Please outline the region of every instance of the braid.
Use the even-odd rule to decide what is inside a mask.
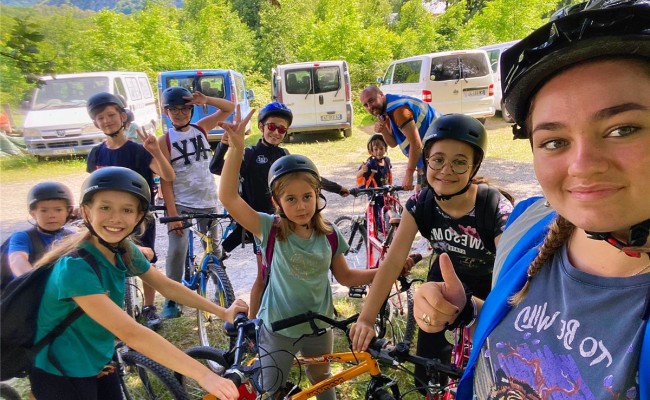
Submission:
[[[538,273],[543,265],[566,243],[576,228],[573,224],[561,216],[559,214],[551,225],[537,256],[528,268],[527,275],[527,279],[525,284],[520,291],[515,294],[509,299],[509,303],[514,306],[519,304],[527,295],[532,277]]]

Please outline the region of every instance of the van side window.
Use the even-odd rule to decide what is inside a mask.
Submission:
[[[153,96],[150,85],[147,79],[143,77],[139,77],[138,80],[139,86],[144,98],[152,98]]]
[[[246,98],[244,86],[243,78],[239,76],[235,76],[234,80],[237,94],[237,96],[240,101]]]
[[[125,80],[126,85],[129,95],[128,99],[129,98],[134,101],[142,99],[142,95],[139,88],[137,81],[135,78],[127,77]]]
[[[387,70],[383,79],[383,83],[384,85],[388,85],[392,83],[392,78],[393,72],[395,65],[393,64],[391,64]]]
[[[463,76],[464,78],[468,78],[481,77],[490,74],[489,66],[486,64],[485,60],[484,55],[478,54],[464,54],[460,60],[462,68]]]
[[[491,50],[487,51],[488,56],[491,66],[492,72],[496,74],[497,70],[499,59],[499,53],[502,51],[499,49],[494,49],[496,50]]]
[[[114,88],[113,93],[118,94],[122,96],[126,99],[127,98],[127,94],[126,89],[123,82],[121,78],[115,78],[114,81]]]
[[[450,56],[444,56],[431,59],[431,68],[430,79],[435,81],[439,81],[456,80],[460,79],[460,69],[458,57],[454,55]]]
[[[393,77],[393,84],[408,83],[415,83],[419,82],[421,65],[422,65],[422,60],[414,60],[394,64],[395,66]]]
[[[321,93],[335,91],[339,90],[341,88],[340,75],[340,71],[339,67],[320,67],[315,70],[316,74],[316,78],[315,93]]]

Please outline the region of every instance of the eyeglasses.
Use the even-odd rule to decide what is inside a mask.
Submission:
[[[432,170],[437,171],[444,169],[445,164],[449,163],[451,168],[453,172],[460,175],[466,173],[472,165],[466,160],[461,159],[457,159],[449,161],[444,158],[440,157],[430,157],[426,160],[428,165]]]
[[[287,132],[288,128],[274,123],[267,123],[263,125],[266,126],[267,126],[270,131],[276,131],[280,134],[284,134]]]
[[[177,115],[181,113],[185,114],[189,114],[192,110],[194,108],[190,106],[188,107],[173,107],[167,108],[172,114]]]

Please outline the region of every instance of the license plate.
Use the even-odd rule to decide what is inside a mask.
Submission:
[[[486,96],[486,89],[473,89],[469,90],[464,90],[464,97],[482,97]]]
[[[321,121],[334,121],[341,120],[343,119],[342,114],[329,114],[327,115],[320,115]]]
[[[75,153],[74,149],[69,148],[66,148],[62,149],[56,149],[52,150],[52,153],[56,155],[64,155],[73,154]]]

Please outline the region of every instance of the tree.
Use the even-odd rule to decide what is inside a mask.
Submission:
[[[54,70],[55,63],[53,59],[48,59],[44,58],[40,48],[45,37],[42,33],[37,30],[38,26],[27,19],[14,18],[14,25],[10,33],[2,45],[0,54],[18,69],[28,84],[38,84],[38,78],[40,75],[52,73]]]

